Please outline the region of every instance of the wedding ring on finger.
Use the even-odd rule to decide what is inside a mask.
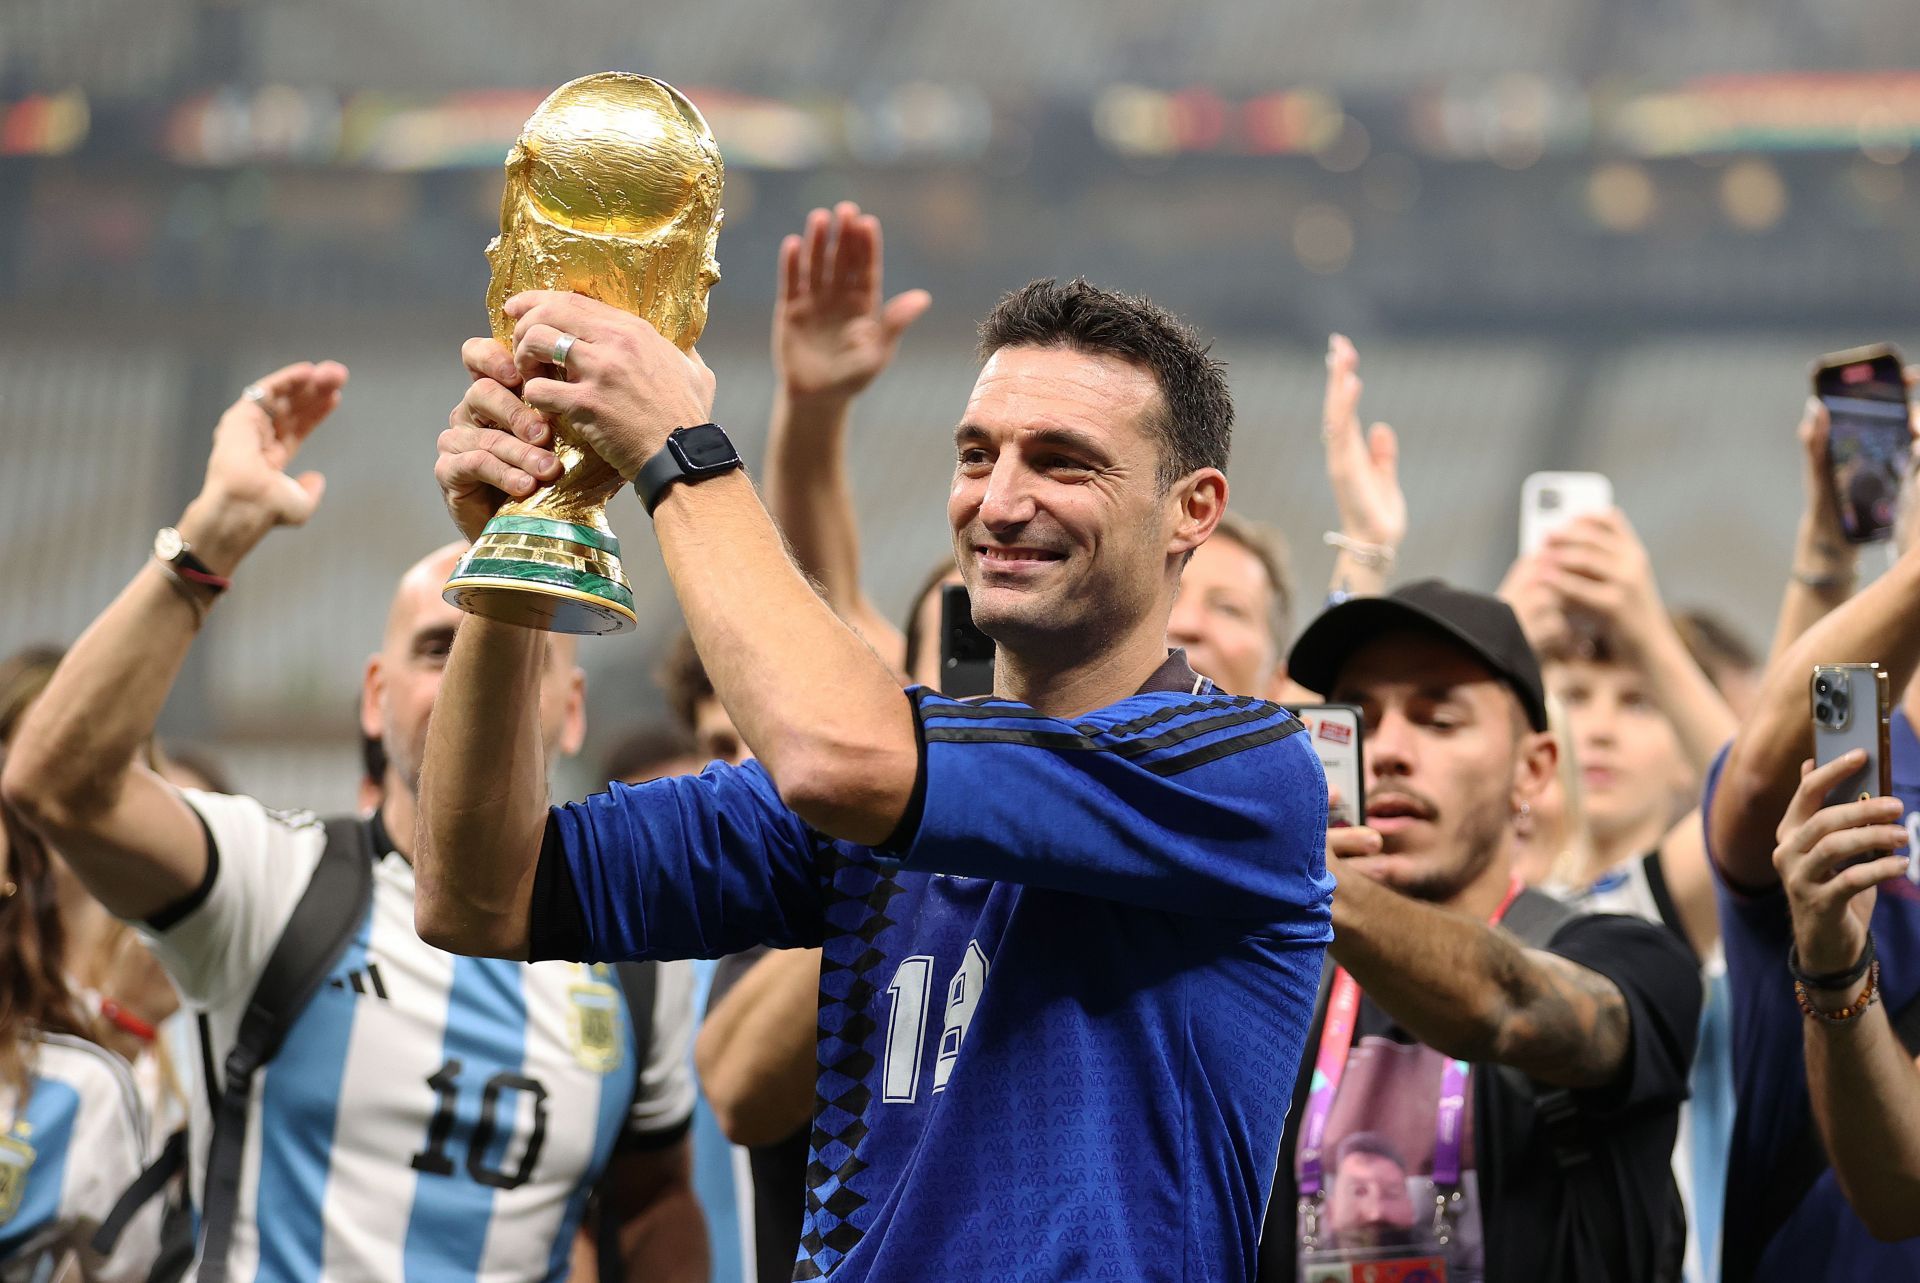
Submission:
[[[552,346],[551,363],[564,372],[567,371],[568,357],[577,340],[577,336],[567,333],[561,333]]]
[[[250,384],[243,389],[242,397],[246,401],[258,407],[270,420],[276,417],[273,409],[268,399],[268,394],[264,387],[257,384]]]

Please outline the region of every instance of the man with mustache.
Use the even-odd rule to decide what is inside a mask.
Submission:
[[[1395,1117],[1394,1136],[1421,1139],[1406,1168],[1432,1185],[1412,1247],[1379,1247],[1396,1259],[1445,1259],[1449,1279],[1615,1281],[1675,1278],[1682,1237],[1668,1164],[1692,1055],[1702,993],[1693,962],[1675,935],[1633,918],[1575,914],[1522,887],[1510,866],[1506,834],[1555,770],[1539,666],[1511,609],[1498,599],[1428,580],[1331,608],[1304,632],[1288,660],[1294,679],[1364,711],[1367,825],[1329,831],[1330,870],[1336,876],[1334,965],[1298,1088],[1261,1252],[1263,1280],[1318,1279],[1343,1250],[1334,1223],[1335,1139]],[[1546,942],[1529,948],[1518,933]]]

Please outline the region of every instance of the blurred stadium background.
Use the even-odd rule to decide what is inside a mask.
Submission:
[[[244,787],[275,803],[346,806],[356,772],[350,705],[398,570],[448,535],[429,477],[434,438],[462,388],[457,343],[478,331],[504,152],[526,114],[556,84],[593,70],[636,69],[673,81],[705,110],[728,159],[727,223],[705,357],[721,376],[719,416],[756,456],[771,394],[766,342],[775,246],[811,206],[850,196],[885,219],[890,289],[931,288],[936,308],[857,412],[856,475],[872,589],[894,612],[943,548],[949,428],[972,379],[971,326],[1002,290],[1038,275],[1080,275],[1154,296],[1217,337],[1239,401],[1234,504],[1287,531],[1308,614],[1330,563],[1319,535],[1334,522],[1316,435],[1325,333],[1341,328],[1362,348],[1366,416],[1397,425],[1415,529],[1400,570],[1492,586],[1513,551],[1520,479],[1540,467],[1601,469],[1651,547],[1670,602],[1720,607],[1763,642],[1790,548],[1801,466],[1792,436],[1814,354],[1887,337],[1920,357],[1914,291],[1920,256],[1920,26],[1907,0],[1239,0],[1175,7],[1156,0],[714,0],[688,5],[572,0],[0,0],[0,648],[72,637],[124,581],[197,484],[212,420],[249,378],[293,359],[339,357],[353,369],[346,405],[309,448],[330,492],[310,530],[277,536],[252,560],[195,651],[164,728],[218,752]],[[648,631],[586,644],[597,744],[660,706],[647,673],[677,620],[637,503],[615,508]]]

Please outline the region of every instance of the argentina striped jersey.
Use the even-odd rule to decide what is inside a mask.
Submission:
[[[661,970],[648,1063],[640,1067],[624,997],[610,968],[458,957],[424,944],[415,933],[413,867],[381,843],[369,912],[328,979],[295,1022],[281,1051],[255,1078],[229,1278],[294,1283],[330,1280],[532,1281],[565,1278],[571,1242],[593,1185],[622,1136],[673,1137],[683,1129],[694,1099],[688,1064],[690,977],[683,966]],[[310,815],[274,813],[252,799],[188,791],[185,796],[207,825],[214,859],[204,897],[146,935],[192,1009],[206,1015],[210,1037],[199,1075],[218,1075],[262,968],[324,849],[324,831]],[[203,1190],[211,1122],[205,1081],[192,1090],[193,1189]]]

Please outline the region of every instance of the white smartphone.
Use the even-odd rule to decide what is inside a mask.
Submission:
[[[1343,704],[1307,704],[1293,707],[1293,712],[1305,728],[1312,746],[1323,764],[1330,790],[1329,824],[1332,828],[1364,824],[1365,813],[1362,716],[1358,706]]]
[[[1520,521],[1520,552],[1523,557],[1536,553],[1555,529],[1578,517],[1607,510],[1613,506],[1613,489],[1609,478],[1602,474],[1589,472],[1540,472],[1529,475],[1523,482]]]

